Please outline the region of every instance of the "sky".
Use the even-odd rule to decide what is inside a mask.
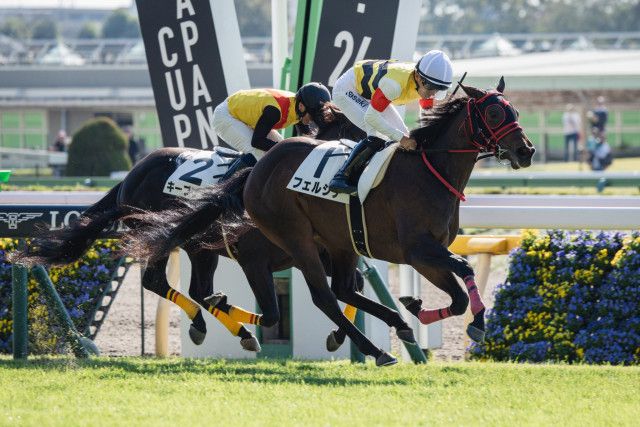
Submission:
[[[47,8],[56,7],[79,8],[104,9],[113,9],[121,7],[129,7],[134,0],[2,0],[0,3],[0,8],[29,7],[38,7]]]

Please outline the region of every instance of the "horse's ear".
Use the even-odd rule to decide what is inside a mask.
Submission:
[[[459,84],[460,86],[467,95],[472,98],[476,99],[480,98],[485,95],[485,92],[483,91],[470,86],[466,86],[460,83]]]
[[[499,81],[498,85],[496,89],[498,92],[503,93],[505,88],[505,83],[504,78],[502,75]]]

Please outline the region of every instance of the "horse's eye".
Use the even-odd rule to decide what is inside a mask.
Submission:
[[[489,127],[493,129],[498,127],[504,122],[505,118],[505,112],[503,107],[499,105],[494,104],[487,107],[485,111],[485,119]]]

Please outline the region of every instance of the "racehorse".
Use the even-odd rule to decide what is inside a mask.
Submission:
[[[144,288],[179,305],[191,319],[189,334],[194,343],[201,344],[206,334],[206,325],[198,304],[212,314],[235,336],[240,336],[241,346],[246,350],[259,352],[260,346],[253,334],[242,325],[248,323],[267,327],[275,325],[280,316],[272,276],[273,272],[293,267],[294,263],[291,257],[267,239],[253,226],[245,232],[232,244],[220,246],[216,249],[202,248],[194,242],[185,242],[182,246],[187,253],[192,265],[192,273],[189,288],[189,296],[192,301],[170,286],[165,275],[168,254],[156,259],[148,259],[142,279]],[[135,233],[136,226],[144,226],[137,222],[135,213],[140,209],[150,212],[156,212],[175,202],[178,197],[163,193],[164,184],[181,163],[181,155],[196,150],[185,148],[163,148],[150,153],[131,170],[123,181],[111,189],[103,198],[86,210],[75,224],[69,229],[43,233],[35,239],[29,252],[12,254],[11,261],[21,263],[65,264],[78,259],[108,226],[121,219],[131,230],[125,233]],[[227,304],[226,297],[220,294],[213,296],[213,278],[220,255],[233,258],[239,263],[263,312],[259,314],[252,313],[239,307]],[[331,115],[319,128],[316,138],[329,140],[339,138],[360,139],[367,135],[354,125],[336,108],[331,110]],[[362,288],[362,278],[358,272],[354,277],[357,287]],[[211,241],[220,240],[219,232],[204,237]],[[332,268],[327,264],[327,273]]]
[[[413,299],[400,300],[425,323],[465,312],[470,302],[474,319],[467,329],[469,336],[477,342],[484,338],[484,307],[475,284],[473,270],[467,260],[450,252],[448,248],[455,238],[459,227],[459,204],[464,198],[463,191],[478,158],[494,156],[503,161],[508,161],[513,169],[530,166],[535,149],[518,123],[518,111],[504,98],[505,79],[501,78],[496,90],[486,91],[460,85],[467,96],[452,99],[433,109],[423,126],[410,132],[420,147],[415,152],[398,148],[380,184],[370,192],[363,205],[369,234],[368,243],[373,257],[399,264],[408,264],[451,297],[451,306],[437,310],[417,310]],[[378,366],[396,364],[396,359],[370,342],[339,310],[338,299],[383,319],[386,313],[380,305],[367,299],[354,288],[352,278],[358,256],[353,247],[344,207],[339,203],[288,190],[287,185],[299,166],[318,142],[307,138],[294,138],[273,148],[252,169],[240,172],[223,188],[212,187],[187,216],[183,210],[174,218],[178,223],[179,233],[165,225],[169,236],[180,234],[182,239],[201,230],[203,212],[218,215],[209,217],[209,222],[229,210],[229,206],[243,206],[257,227],[271,240],[291,256],[304,275],[314,304],[348,335],[363,354],[373,356]],[[317,248],[318,243],[329,252],[332,264],[332,282],[330,290]],[[142,243],[153,249],[159,243],[151,238]],[[455,277],[463,279],[469,295],[462,289]],[[229,202],[239,198],[243,187],[242,204]]]

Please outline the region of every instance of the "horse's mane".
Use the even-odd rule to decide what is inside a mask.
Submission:
[[[363,134],[359,136],[363,138],[367,135],[354,125],[341,110],[339,107],[332,102],[325,103],[326,108],[323,110],[324,118],[323,122],[318,124],[318,131],[315,137],[319,139],[322,139],[326,132],[329,132],[337,127],[340,135],[335,137],[357,138],[355,134]]]
[[[411,131],[411,135],[421,147],[431,141],[435,141],[441,133],[447,129],[453,119],[460,110],[466,106],[469,97],[459,97],[448,101],[429,110],[426,115],[421,118],[420,123],[420,127]]]

